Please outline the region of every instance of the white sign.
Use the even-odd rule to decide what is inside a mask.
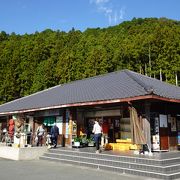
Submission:
[[[65,138],[68,138],[69,130],[69,126],[67,122],[66,123],[66,131]]]
[[[168,127],[167,124],[167,115],[160,114],[160,127],[164,127],[167,128]]]
[[[59,129],[59,134],[62,134],[63,121],[63,117],[61,116],[57,116],[56,119],[56,124]]]
[[[153,150],[160,150],[160,143],[159,134],[154,135],[152,136],[152,140],[153,144],[152,143]]]
[[[154,125],[155,131],[155,133],[159,133],[159,118],[157,117],[156,116]]]

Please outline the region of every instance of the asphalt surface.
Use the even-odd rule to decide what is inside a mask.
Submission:
[[[88,168],[77,166],[64,164],[56,162],[52,162],[43,160],[23,161],[16,161],[4,159],[0,158],[0,180],[149,180],[153,178],[150,178],[140,177],[134,176],[121,174],[117,174],[115,173],[102,170]]]

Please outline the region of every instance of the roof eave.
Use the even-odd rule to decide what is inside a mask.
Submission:
[[[42,107],[30,109],[25,109],[14,111],[1,112],[0,115],[8,115],[12,114],[25,113],[38,111],[45,110],[54,109],[70,107],[83,106],[91,106],[95,105],[110,104],[117,103],[130,102],[140,100],[152,99],[157,100],[169,102],[180,103],[180,99],[174,99],[163,97],[156,95],[145,95],[141,96],[131,97],[118,99],[106,100],[97,101],[83,102],[68,104],[59,105],[46,107]]]

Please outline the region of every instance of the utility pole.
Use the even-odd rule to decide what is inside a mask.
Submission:
[[[149,74],[151,78],[151,55],[150,42],[149,44],[149,67],[150,71]]]

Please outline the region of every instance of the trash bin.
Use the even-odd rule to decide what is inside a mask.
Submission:
[[[65,137],[66,136],[62,135],[61,144],[62,147],[65,147]]]

